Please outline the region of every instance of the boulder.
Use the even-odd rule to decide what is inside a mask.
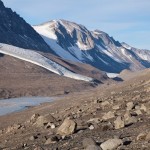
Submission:
[[[144,141],[146,137],[146,133],[141,133],[137,136],[137,140],[142,141],[143,139]]]
[[[143,103],[140,108],[140,110],[144,110],[142,111],[147,112],[147,108]]]
[[[107,120],[115,117],[114,112],[109,111],[108,113],[104,114],[105,115],[101,118],[104,120]]]
[[[76,128],[76,123],[72,120],[68,118],[67,117],[59,128],[58,127],[57,134],[64,136],[69,135],[70,135],[74,133]]]
[[[141,110],[137,110],[134,112],[138,115],[142,115],[142,114]]]
[[[137,122],[139,120],[134,116],[130,116],[132,115],[128,112],[126,112],[124,116],[125,125],[127,126]]]
[[[119,129],[124,127],[125,125],[125,123],[121,116],[118,116],[114,122],[115,128],[115,129]]]
[[[114,105],[112,108],[115,110],[119,110],[120,109],[120,105],[118,104],[119,105]]]
[[[52,123],[56,121],[55,118],[50,114],[48,114],[44,116],[39,116],[36,121],[35,124],[37,127],[42,127],[48,124],[48,123]]]
[[[144,138],[148,141],[150,141],[150,131],[146,136],[146,138]]]
[[[125,105],[127,106],[127,110],[132,110],[134,107],[135,106],[133,102],[129,102]]]
[[[124,115],[124,120],[128,120],[131,116],[130,112],[128,111],[126,111]]]
[[[100,146],[102,149],[103,150],[116,150],[119,146],[123,144],[123,141],[121,139],[113,138],[115,139],[110,139],[101,144]]]

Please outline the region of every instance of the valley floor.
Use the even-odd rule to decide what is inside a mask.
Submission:
[[[84,149],[89,150],[96,150],[101,149],[106,150],[110,145],[110,149],[131,150],[150,150],[150,77],[150,70],[148,69],[129,79],[119,84],[106,85],[100,86],[94,89],[88,89],[85,91],[71,93],[60,100],[57,100],[51,103],[46,103],[29,109],[24,111],[3,116],[0,117],[0,149],[7,150],[11,149],[18,150],[26,149],[33,150],[80,150]]]

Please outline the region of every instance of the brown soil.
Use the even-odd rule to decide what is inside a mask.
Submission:
[[[139,72],[128,80],[120,83],[116,83],[109,85],[105,84],[94,89],[88,89],[84,91],[80,92],[75,92],[68,95],[54,102],[50,103],[46,103],[39,106],[34,107],[24,111],[3,116],[0,117],[0,129],[2,133],[0,135],[0,148],[5,149],[16,149],[20,150],[25,149],[33,150],[37,148],[47,150],[52,150],[56,149],[61,150],[71,150],[73,149],[80,150],[84,149],[82,143],[83,139],[87,137],[93,138],[96,142],[98,146],[105,141],[112,138],[117,137],[121,139],[125,143],[117,149],[124,150],[150,150],[150,145],[149,141],[144,138],[140,140],[137,140],[137,136],[141,133],[146,134],[150,131],[150,102],[150,69]],[[43,115],[51,113],[56,120],[55,124],[57,128],[53,129],[44,127],[36,127],[30,121],[31,116],[36,113]],[[114,129],[114,120],[119,116],[123,117],[127,109],[126,103],[133,102],[136,107],[133,107],[129,112],[138,120],[131,124],[120,129]],[[58,135],[56,133],[58,128],[62,123],[64,119],[68,116],[77,123],[77,127],[74,134],[67,136],[63,139]],[[57,136],[58,139],[56,143],[45,145],[46,139],[54,136]],[[102,119],[105,113],[107,113],[110,111],[114,113],[114,117],[110,119],[104,120]],[[88,119],[99,118],[100,122],[96,123],[94,122],[89,123]],[[13,124],[20,124],[19,128],[8,131],[11,127],[9,126],[16,126]],[[141,115],[136,114],[137,109],[141,110]],[[30,136],[36,136],[37,139],[31,140]],[[90,125],[94,126],[93,130],[88,129]],[[119,105],[118,110],[114,109],[115,105]],[[144,105],[146,109],[141,109],[141,105]],[[107,100],[108,104],[104,107],[104,104]]]

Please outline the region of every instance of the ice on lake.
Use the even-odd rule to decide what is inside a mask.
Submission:
[[[47,102],[51,102],[55,99],[51,97],[22,97],[20,98],[16,98],[6,99],[0,100],[0,116],[14,112],[20,111],[25,109],[31,106],[35,106],[40,104],[43,103]]]

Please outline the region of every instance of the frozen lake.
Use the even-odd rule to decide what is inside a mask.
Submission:
[[[50,102],[54,101],[55,98],[51,97],[23,97],[19,98],[15,98],[7,99],[0,100],[0,116],[14,112],[20,111],[26,109],[31,106],[35,106],[41,104],[41,103]]]

